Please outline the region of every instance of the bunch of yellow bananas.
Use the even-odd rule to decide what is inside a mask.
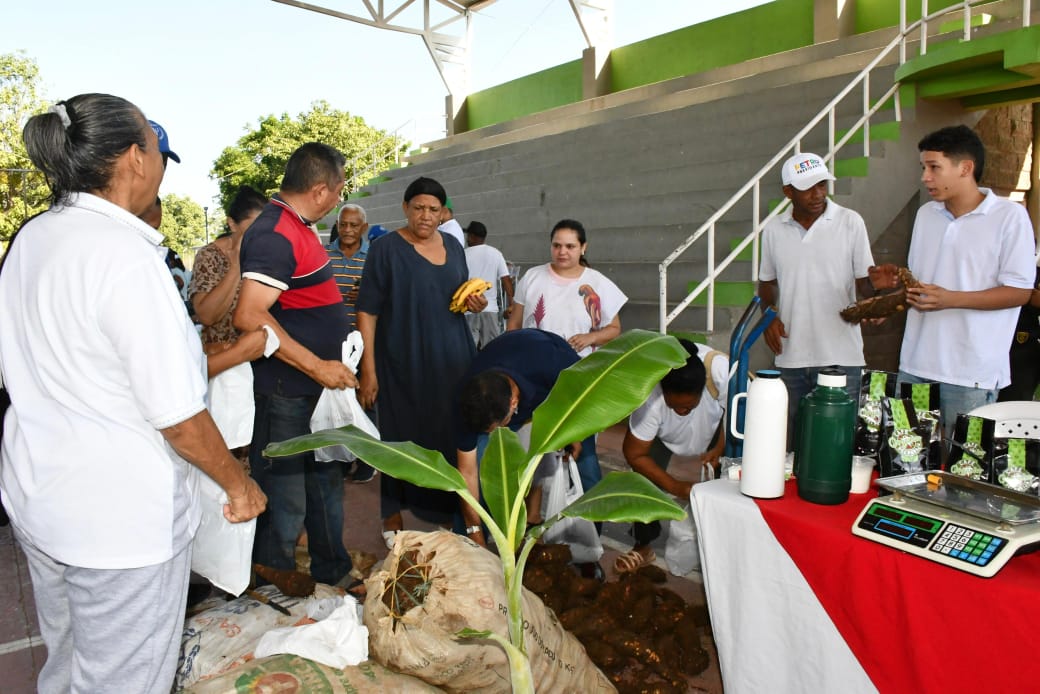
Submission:
[[[449,307],[452,312],[459,313],[464,313],[467,309],[466,301],[469,296],[480,294],[492,288],[491,284],[485,280],[480,278],[471,278],[462,284],[455,292],[453,296]]]

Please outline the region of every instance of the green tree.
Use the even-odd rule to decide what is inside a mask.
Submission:
[[[171,193],[162,198],[163,215],[159,230],[165,237],[165,245],[176,251],[186,261],[194,257],[194,249],[206,243],[205,217],[203,208],[192,199]]]
[[[272,114],[259,119],[256,127],[248,132],[233,146],[225,148],[214,163],[211,175],[219,181],[220,204],[225,208],[241,185],[249,185],[269,196],[278,190],[288,158],[295,149],[305,142],[318,141],[334,147],[346,156],[349,168],[363,169],[370,165],[379,166],[379,162],[392,162],[395,151],[404,152],[408,144],[399,138],[391,138],[385,131],[370,127],[362,118],[333,108],[324,100],[313,103],[310,111],[292,118],[286,113],[276,116]],[[363,175],[363,182],[376,175],[379,169],[375,168]],[[357,158],[357,167],[350,166]]]
[[[0,245],[5,245],[11,235],[26,218],[46,208],[49,193],[43,175],[35,170],[27,155],[22,137],[22,130],[29,117],[43,110],[46,106],[39,94],[40,82],[38,64],[22,52],[0,54]]]

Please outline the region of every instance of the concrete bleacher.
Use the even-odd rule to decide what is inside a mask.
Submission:
[[[892,34],[877,32],[827,43],[568,106],[432,143],[428,151],[412,156],[407,167],[386,172],[378,182],[362,190],[370,221],[392,229],[402,224],[401,198],[407,183],[421,175],[433,177],[446,186],[461,224],[477,219],[489,227],[488,241],[523,269],[549,261],[549,230],[559,218],[577,218],[589,229],[589,262],[613,279],[630,298],[620,317],[624,328],[658,329],[658,264],[759,169],[867,64]],[[842,180],[835,190],[838,203],[863,210],[873,239],[881,236],[917,192],[918,168],[913,135],[952,115],[946,111],[914,119],[913,103],[904,105],[904,122],[888,132],[911,134],[897,143],[872,142],[870,185]],[[732,305],[716,307],[714,344],[724,345],[734,316],[739,314],[752,290],[749,252],[725,271],[720,280],[739,284],[719,288]],[[706,275],[707,245],[703,238],[669,270],[668,302],[673,305],[682,299],[690,282],[699,282]],[[718,224],[715,259],[720,261],[752,227],[751,198]],[[705,308],[692,305],[671,329],[704,332]],[[848,125],[860,114],[862,95],[858,89],[838,107],[838,126]],[[777,174],[762,188],[760,216],[782,195]],[[802,150],[827,151],[827,132],[825,124],[803,140]],[[893,66],[879,68],[872,79],[872,94],[881,94],[892,84]],[[892,121],[892,110],[879,114],[877,122]]]

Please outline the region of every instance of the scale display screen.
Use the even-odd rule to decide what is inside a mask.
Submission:
[[[926,547],[943,526],[943,522],[909,511],[894,508],[879,502],[873,502],[859,520],[859,527],[903,541],[920,548]]]

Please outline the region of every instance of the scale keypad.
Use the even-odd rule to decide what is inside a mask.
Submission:
[[[1006,544],[1006,540],[995,536],[951,523],[948,523],[930,547],[931,551],[956,559],[980,566],[986,566],[1002,547]]]

